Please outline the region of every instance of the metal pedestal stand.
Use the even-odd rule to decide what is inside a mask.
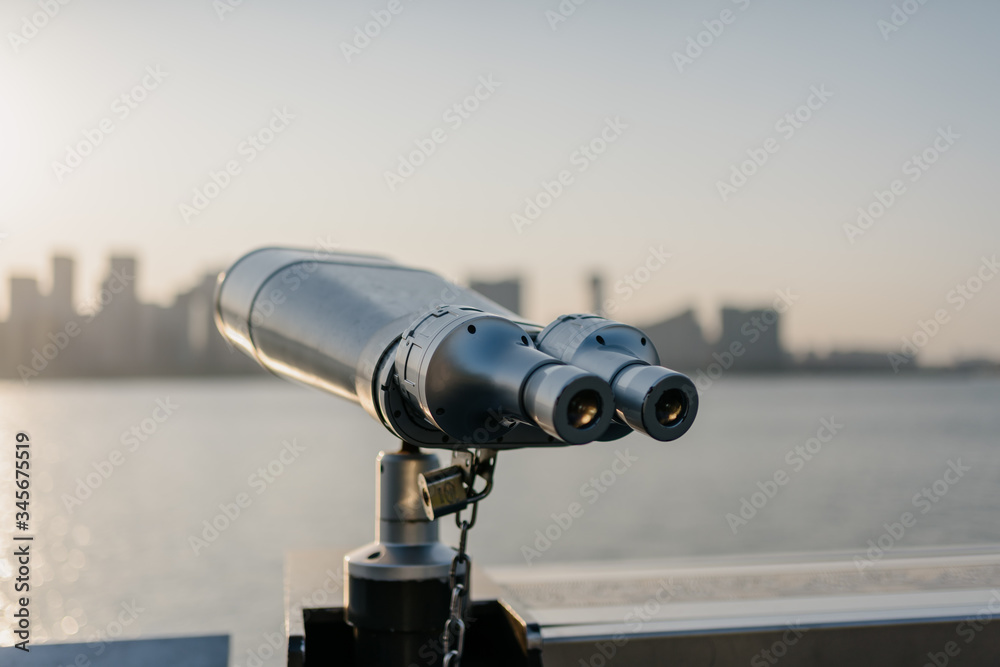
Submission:
[[[438,467],[437,457],[405,444],[400,451],[391,453],[381,452],[377,460],[377,520],[375,541],[345,556],[346,593],[345,600],[345,619],[354,631],[356,665],[380,665],[441,664],[443,652],[441,640],[450,611],[452,594],[449,577],[456,550],[440,542],[438,522],[426,516],[418,482],[419,476]],[[463,566],[458,575],[464,579],[466,572]]]

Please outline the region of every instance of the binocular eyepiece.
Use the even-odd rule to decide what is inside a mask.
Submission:
[[[472,290],[452,285],[433,273],[402,267],[381,258],[359,255],[266,248],[246,255],[221,277],[216,300],[216,321],[223,336],[276,374],[357,401],[396,436],[417,446],[451,448],[486,447],[500,449],[537,445],[576,444],[620,438],[634,429],[664,442],[678,438],[690,428],[698,409],[697,392],[690,378],[662,367],[652,344],[639,329],[591,315],[564,315],[543,330]]]
[[[400,386],[423,417],[445,433],[461,441],[474,437],[476,430],[493,421],[509,421],[535,425],[548,435],[570,444],[581,444],[599,438],[611,423],[614,401],[610,387],[597,376],[556,359],[538,350],[524,329],[512,321],[499,316],[457,307],[442,307],[422,317],[404,334],[395,355],[395,368]]]
[[[615,399],[616,416],[620,423],[660,441],[675,440],[690,429],[698,410],[698,395],[694,384],[687,376],[660,366],[658,354],[643,332],[634,327],[592,315],[567,315],[559,318],[543,330],[537,337],[539,349],[557,359],[594,373],[610,385]]]

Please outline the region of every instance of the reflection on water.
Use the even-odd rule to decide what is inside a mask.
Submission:
[[[13,437],[21,429],[31,434],[32,624],[35,641],[91,641],[102,638],[230,633],[235,666],[275,632],[283,632],[282,554],[291,549],[358,546],[371,540],[373,527],[374,456],[396,443],[357,406],[275,380],[231,380],[14,383],[0,385],[0,530],[7,545],[13,529]],[[742,379],[718,382],[703,397],[697,424],[681,441],[662,444],[635,436],[614,443],[505,453],[499,457],[495,492],[482,506],[469,546],[479,565],[607,558],[650,558],[704,554],[840,549],[860,552],[903,512],[914,509],[913,499],[956,459],[973,468],[924,514],[894,548],[1000,541],[1000,459],[996,455],[1000,425],[1000,381],[959,379]],[[14,565],[7,550],[0,557],[0,602],[7,608],[13,594]],[[825,418],[844,425],[827,442],[814,441]],[[726,515],[750,515],[743,501],[760,506],[734,530]],[[564,515],[574,502],[583,509],[567,528]],[[0,643],[12,643],[8,622],[0,626]],[[768,482],[782,471],[788,479],[776,487]],[[455,540],[452,527],[444,528],[444,539]]]

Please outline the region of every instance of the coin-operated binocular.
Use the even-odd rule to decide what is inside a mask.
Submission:
[[[444,638],[438,664],[456,665],[462,651],[469,572],[464,536],[474,520],[476,503],[491,491],[498,451],[523,447],[577,445],[620,438],[635,430],[662,442],[677,439],[691,427],[699,408],[695,384],[686,376],[660,366],[656,349],[639,329],[592,315],[566,315],[541,328],[470,289],[453,285],[432,272],[405,267],[376,256],[267,248],[248,253],[220,277],[216,300],[216,322],[223,335],[273,373],[354,400],[404,444],[399,452],[380,454],[377,467],[378,522],[375,542],[346,555],[345,619],[353,629],[354,653],[358,665],[428,664],[420,651]],[[463,533],[458,551],[439,542],[437,518],[471,508],[471,519],[457,521]],[[436,456],[420,452],[420,447],[453,450],[452,465],[438,469]]]

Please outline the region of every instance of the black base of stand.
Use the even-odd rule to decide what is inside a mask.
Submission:
[[[498,601],[473,603],[470,607],[465,651],[462,662],[463,667],[541,667],[539,653],[523,651],[517,632],[518,623]],[[302,610],[305,636],[294,646],[289,645],[289,667],[354,667],[358,662],[357,647],[367,645],[363,638],[357,636],[357,631],[345,623],[343,608]],[[371,663],[376,664],[395,664],[401,667],[440,667],[443,658],[440,636],[423,641],[418,647],[408,646],[418,657],[417,662]],[[307,654],[302,650],[303,644],[309,648]]]
[[[421,652],[426,653],[440,641],[449,607],[450,591],[446,581],[433,580],[401,581],[378,581],[349,578],[351,607],[344,616],[354,629],[356,665],[410,665]]]

